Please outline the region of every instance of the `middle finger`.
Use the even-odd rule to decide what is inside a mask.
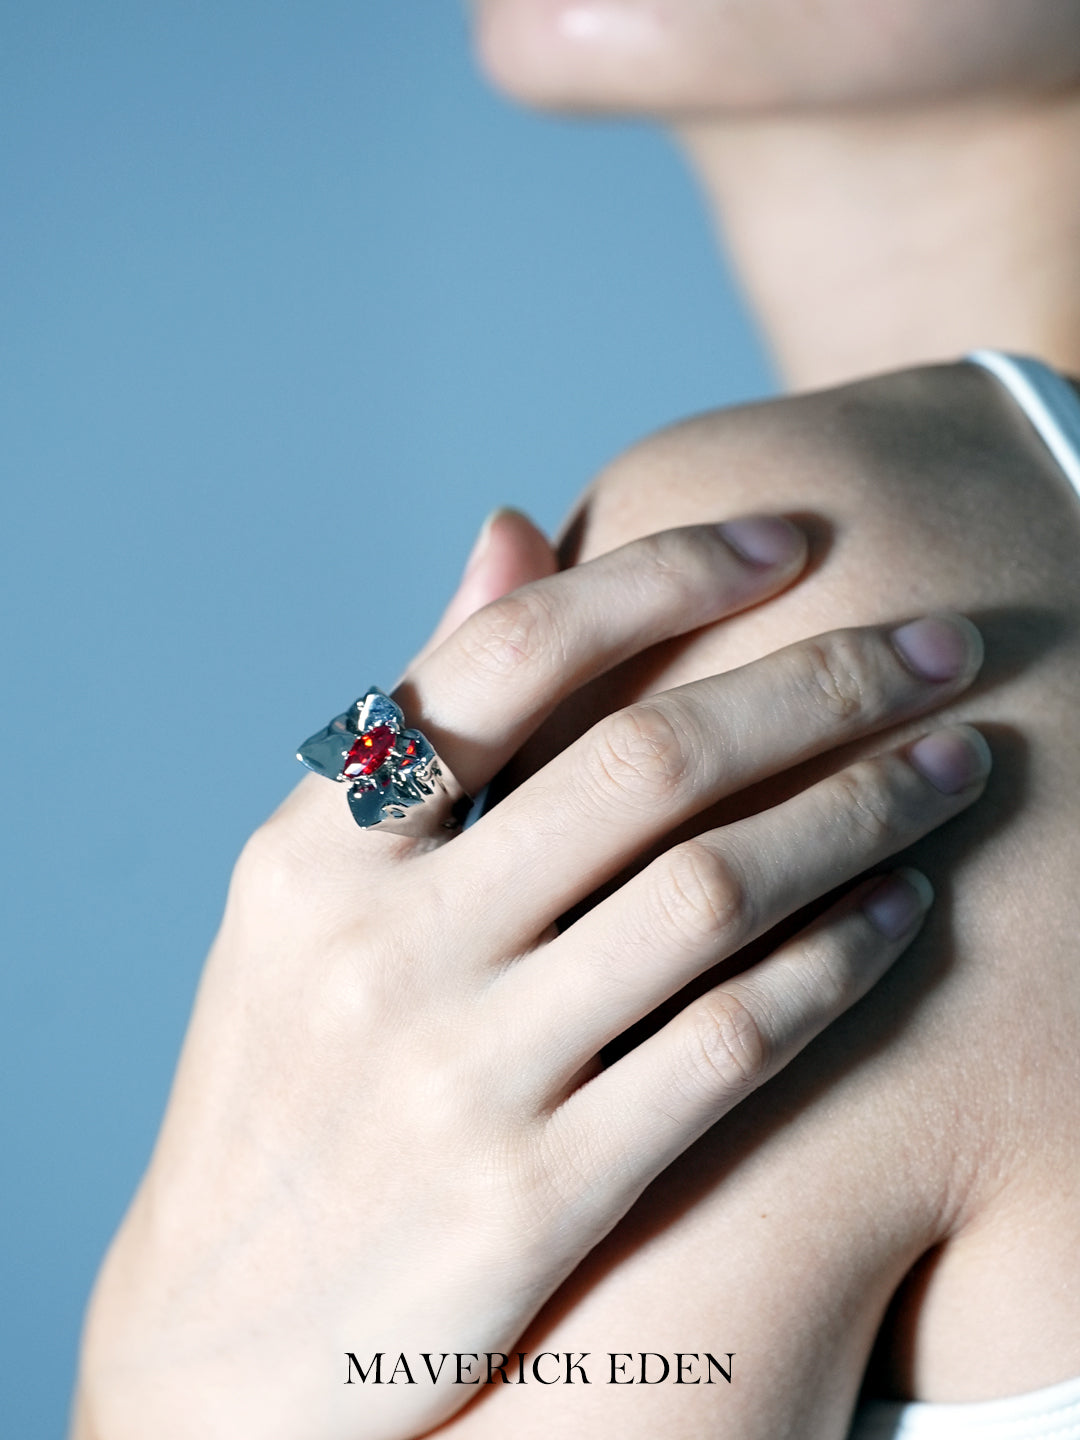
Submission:
[[[943,704],[969,686],[982,661],[982,640],[973,624],[959,615],[934,615],[889,630],[883,627],[839,630],[792,645],[741,668],[657,695],[607,717],[521,786],[442,853],[451,888],[469,908],[481,903],[486,913],[486,935],[498,956],[529,946],[539,933],[671,830],[723,798],[844,743]]]

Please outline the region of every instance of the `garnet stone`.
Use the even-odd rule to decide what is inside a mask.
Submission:
[[[361,775],[366,776],[370,775],[380,767],[389,755],[395,740],[395,732],[387,726],[377,724],[358,737],[345,758],[343,772],[346,779],[355,779]]]

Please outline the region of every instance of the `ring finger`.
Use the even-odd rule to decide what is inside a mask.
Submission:
[[[855,763],[775,807],[673,847],[544,948],[543,953],[506,973],[503,983],[513,1007],[549,1036],[555,1086],[567,1081],[604,1046],[695,978],[819,897],[903,849],[973,803],[983,789],[991,758],[983,736],[969,727],[952,727],[931,733],[895,752]],[[576,997],[572,1008],[564,1004],[567,993]]]
[[[879,627],[835,631],[788,647],[740,669],[668,691],[607,717],[510,795],[439,857],[453,893],[470,909],[483,902],[493,956],[522,951],[553,922],[677,826],[727,796],[851,740],[941,705],[967,687],[981,663],[982,645],[977,629],[963,617],[938,615],[911,622],[890,633]]]

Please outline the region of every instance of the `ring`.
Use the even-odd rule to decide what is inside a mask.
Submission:
[[[355,822],[364,829],[377,827],[395,833],[426,836],[460,829],[472,802],[421,731],[405,728],[403,711],[381,690],[373,686],[345,712],[302,744],[296,758],[315,773],[348,785],[348,802]]]

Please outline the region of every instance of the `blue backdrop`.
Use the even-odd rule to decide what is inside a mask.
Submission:
[[[5,1068],[0,1432],[24,1440],[62,1434],[81,1312],[96,1265],[149,1153],[201,962],[242,840],[297,777],[295,743],[372,680],[392,680],[443,604],[484,513],[512,501],[552,527],[593,470],[638,435],[686,412],[768,391],[771,377],[713,252],[692,186],[663,138],[641,127],[583,125],[522,114],[492,95],[472,69],[463,15],[446,0],[129,0],[5,0],[0,9],[3,204],[0,216],[0,368],[5,658],[2,1062]],[[399,591],[394,556],[407,547],[419,580]]]

